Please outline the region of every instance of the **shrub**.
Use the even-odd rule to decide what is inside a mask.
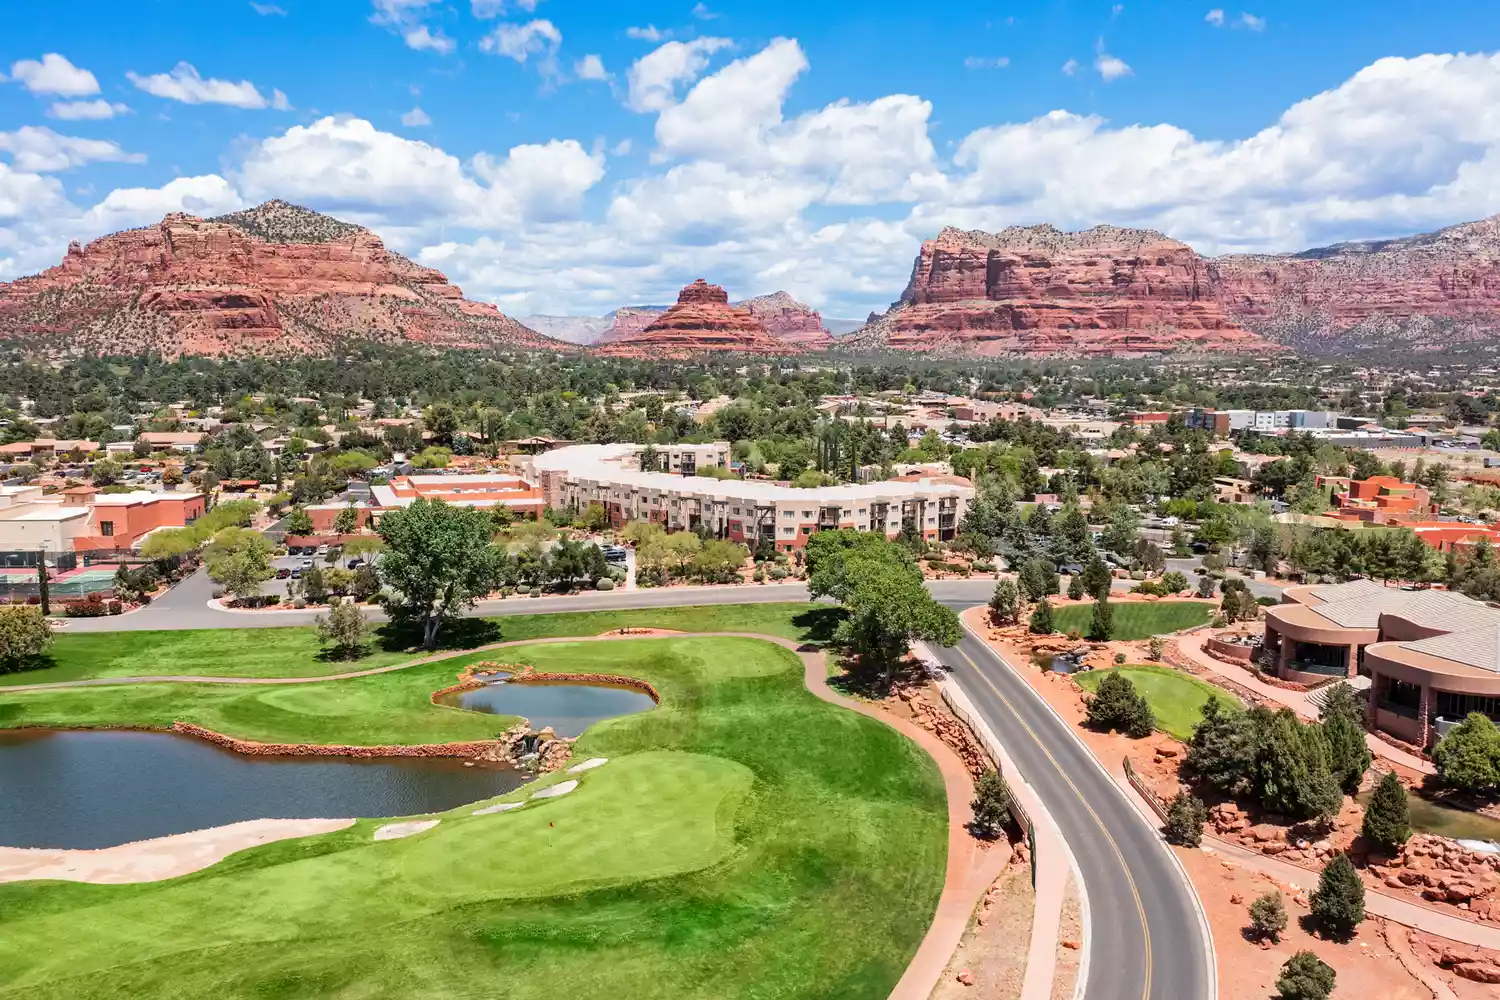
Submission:
[[[1348,854],[1338,853],[1321,871],[1318,888],[1309,897],[1311,917],[1328,935],[1346,941],[1365,917],[1365,889]]]
[[[1124,665],[1127,658],[1123,652],[1115,653],[1114,659],[1115,665]]]
[[[342,658],[351,658],[358,654],[368,629],[368,624],[354,602],[346,600],[337,600],[330,605],[328,614],[318,616],[314,622],[323,644],[332,646],[336,655]]]
[[[0,609],[0,671],[19,669],[30,659],[41,654],[52,641],[51,626],[38,607],[27,605],[15,605]]]
[[[972,804],[976,832],[989,837],[998,836],[1009,813],[1009,795],[1007,787],[997,770],[986,770],[975,783],[975,798]]]
[[[1500,731],[1486,715],[1475,712],[1470,714],[1437,743],[1432,755],[1439,774],[1447,784],[1459,789],[1478,792],[1487,791],[1500,785]]]
[[[1044,599],[1037,604],[1030,617],[1028,625],[1030,633],[1041,635],[1051,634],[1055,631],[1054,614],[1051,603]]]
[[[1145,738],[1155,729],[1154,714],[1145,699],[1136,689],[1130,679],[1117,671],[1111,671],[1103,678],[1096,692],[1086,703],[1087,722],[1098,729],[1122,731],[1133,738]]]
[[[1257,937],[1279,943],[1280,936],[1288,924],[1288,917],[1280,892],[1271,891],[1258,898],[1250,906],[1251,929]]]
[[[1008,579],[1003,579],[997,582],[989,604],[990,609],[996,621],[1002,624],[1013,624],[1018,620],[1020,612],[1020,597],[1016,583]]]
[[[596,590],[605,592],[615,590],[615,584],[612,579],[604,578],[598,581],[595,585]]]
[[[1174,797],[1170,805],[1164,831],[1168,842],[1181,846],[1197,848],[1201,844],[1203,828],[1207,818],[1207,809],[1204,803],[1191,793],[1184,791]]]
[[[1332,993],[1336,978],[1335,971],[1308,949],[1296,953],[1284,964],[1276,984],[1281,1000],[1326,1000]]]
[[[972,571],[976,573],[994,573],[996,570],[995,564],[987,561],[977,561],[972,564]]]
[[[1365,811],[1362,827],[1362,837],[1371,845],[1393,853],[1411,837],[1408,811],[1407,790],[1394,772],[1387,772],[1378,785]]]
[[[1185,574],[1174,570],[1164,573],[1158,584],[1159,591],[1165,596],[1179,593],[1188,589],[1189,584]]]
[[[1150,638],[1148,645],[1148,657],[1154,661],[1160,661],[1163,655],[1165,646],[1165,640],[1159,636]]]
[[[1082,600],[1085,595],[1085,589],[1081,575],[1074,575],[1070,580],[1067,590],[1067,597],[1071,600]]]

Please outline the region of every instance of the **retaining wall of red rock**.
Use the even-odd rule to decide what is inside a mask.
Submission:
[[[498,741],[491,740],[438,744],[366,746],[262,743],[234,738],[190,723],[176,721],[169,729],[173,732],[196,737],[241,754],[272,756],[335,756],[365,758],[396,757],[477,757],[499,746]]]

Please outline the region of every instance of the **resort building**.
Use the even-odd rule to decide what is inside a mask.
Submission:
[[[1331,487],[1335,515],[1379,523],[1410,517],[1422,518],[1437,513],[1437,505],[1432,502],[1430,492],[1424,487],[1389,476],[1374,476],[1364,480],[1355,480],[1344,477],[1319,476],[1316,481],[1317,487]]]
[[[56,553],[135,550],[154,530],[191,525],[204,511],[204,496],[195,492],[157,492],[146,490],[101,495],[93,486],[75,486],[47,496],[39,486],[0,487],[0,551],[41,550]]]
[[[1451,591],[1403,590],[1364,580],[1336,585],[1296,587],[1284,591],[1284,604],[1267,609],[1262,662],[1274,666],[1279,678],[1308,683],[1341,676],[1367,691],[1367,725],[1424,748],[1470,712],[1480,711],[1500,721],[1500,610]]]
[[[537,486],[549,507],[582,509],[593,503],[602,504],[611,523],[618,526],[633,520],[655,520],[669,530],[690,530],[703,523],[711,534],[753,547],[766,538],[782,550],[801,548],[816,531],[843,528],[880,532],[893,538],[906,526],[931,541],[952,539],[975,492],[968,481],[955,477],[915,477],[899,480],[803,489],[762,482],[640,470],[641,445],[573,445],[521,460],[522,474]],[[656,449],[660,452],[679,448],[711,449],[727,463],[730,446],[723,444],[674,447]],[[708,452],[695,452],[695,462]]]
[[[518,515],[540,516],[546,504],[541,491],[530,482],[516,475],[498,474],[477,475],[411,475],[395,476],[387,485],[373,485],[371,489],[377,520],[380,512],[407,506],[419,497],[442,500],[453,505],[487,508],[505,506]],[[328,516],[331,524],[338,512],[335,507]]]

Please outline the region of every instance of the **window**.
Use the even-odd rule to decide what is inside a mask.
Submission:
[[[803,535],[810,535],[813,529],[809,526],[804,526],[801,530]]]
[[[795,535],[796,531],[795,527],[791,526],[784,526],[781,532],[785,535]]]
[[[810,510],[802,510],[802,517],[805,519],[810,519],[814,516],[814,512]]]
[[[114,535],[114,523],[111,521],[101,521],[100,526],[101,534],[106,537],[110,537]]]
[[[781,512],[781,516],[785,519],[793,518],[795,516],[795,512],[790,510],[786,510]]]

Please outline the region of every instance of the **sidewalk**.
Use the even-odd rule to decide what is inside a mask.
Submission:
[[[1318,719],[1318,711],[1310,702],[1309,693],[1282,688],[1266,683],[1249,670],[1224,662],[1203,652],[1202,647],[1207,636],[1201,633],[1182,637],[1177,642],[1178,650],[1195,664],[1217,675],[1249,689],[1273,702],[1292,709],[1299,717],[1310,720]],[[1424,775],[1437,774],[1434,765],[1415,755],[1399,749],[1371,734],[1366,734],[1366,742],[1375,756],[1401,765]]]

